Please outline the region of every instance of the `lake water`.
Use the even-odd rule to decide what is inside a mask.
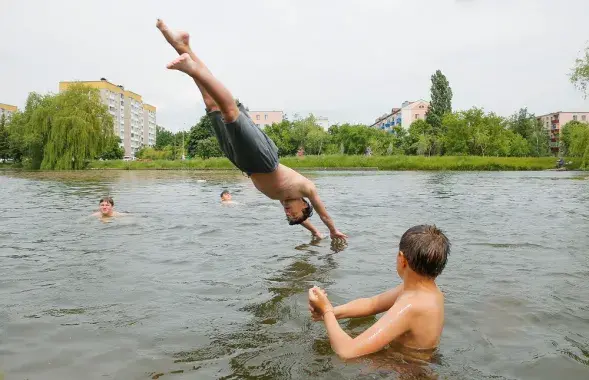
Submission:
[[[350,236],[348,247],[332,247],[329,239],[314,243],[300,226],[288,226],[279,204],[260,195],[246,178],[235,172],[133,171],[90,171],[75,173],[0,173],[0,378],[13,379],[507,379],[589,379],[589,179],[578,173],[556,172],[433,173],[427,172],[310,172],[338,228]],[[446,323],[439,349],[431,363],[413,363],[395,348],[358,360],[343,362],[331,350],[323,324],[310,321],[305,293],[313,284],[326,288],[334,305],[381,292],[400,283],[395,271],[395,255],[400,236],[408,227],[424,223],[437,224],[454,244],[447,265],[438,282],[446,297]],[[103,194],[113,195],[116,209],[131,214],[107,224],[89,217]],[[347,332],[358,335],[375,320],[340,321]],[[219,193],[228,187],[239,205],[220,206]],[[317,215],[311,219],[326,233]]]

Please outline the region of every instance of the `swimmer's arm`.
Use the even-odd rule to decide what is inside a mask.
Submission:
[[[337,319],[363,317],[375,315],[387,311],[392,307],[403,290],[403,285],[401,284],[394,288],[370,298],[361,298],[339,306],[338,306],[333,309]]]
[[[321,238],[322,236],[318,229],[317,229],[308,219],[301,223],[301,225],[312,233],[312,235],[317,237]]]
[[[351,338],[340,326],[332,312],[328,312],[324,315],[324,319],[331,346],[338,356],[343,359],[350,359],[355,358],[376,352],[380,350],[406,332],[410,330],[410,320],[415,317],[412,305],[406,302],[397,302],[386,314],[367,330],[355,338]]]

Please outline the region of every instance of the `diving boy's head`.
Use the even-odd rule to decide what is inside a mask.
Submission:
[[[400,277],[404,278],[408,270],[413,272],[420,276],[435,279],[443,270],[447,262],[447,258],[450,251],[450,242],[443,232],[434,226],[430,225],[420,225],[409,228],[401,237],[397,259],[397,271]]]
[[[313,213],[313,206],[307,201],[303,197],[298,199],[294,199],[282,200],[281,202],[283,206],[286,217],[290,225],[295,225],[300,224],[309,218]]]

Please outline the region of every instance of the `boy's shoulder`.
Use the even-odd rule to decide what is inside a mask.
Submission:
[[[404,291],[399,296],[398,302],[404,303],[409,305],[410,304],[414,312],[427,312],[438,308],[443,305],[444,299],[443,293],[438,289],[434,289],[430,290]]]

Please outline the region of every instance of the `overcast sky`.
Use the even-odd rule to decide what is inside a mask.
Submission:
[[[453,109],[464,109],[476,106],[507,116],[525,105],[532,112],[540,114],[561,110],[589,110],[589,103],[567,80],[570,69],[589,39],[589,0],[218,0],[214,1],[106,0],[0,0],[0,102],[22,107],[29,92],[57,92],[59,80],[98,80],[103,77],[143,96],[144,101],[157,106],[157,123],[173,131],[189,128],[203,113],[204,106],[194,83],[182,73],[167,70],[164,65],[176,56],[155,27],[156,18],[161,17],[172,27],[190,31],[194,50],[237,97],[252,110],[284,110],[288,115],[312,113],[328,117],[331,123],[355,122],[368,123],[405,100],[430,99],[430,75],[438,68],[447,76],[454,94]]]

